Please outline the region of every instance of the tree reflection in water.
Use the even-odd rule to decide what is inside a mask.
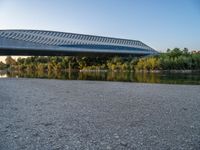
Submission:
[[[39,78],[52,79],[73,80],[88,80],[109,81],[115,81],[132,82],[153,83],[159,83],[180,84],[200,84],[200,74],[198,73],[189,73],[185,74],[181,73],[144,73],[126,72],[128,71],[122,72],[118,72],[110,71],[112,72],[102,71],[89,71],[81,72],[77,71],[67,72],[60,72],[53,71],[55,72],[35,71],[16,71],[18,72],[14,72],[0,73],[0,77],[9,77],[30,78]]]

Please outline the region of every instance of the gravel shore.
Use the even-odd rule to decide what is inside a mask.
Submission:
[[[46,79],[0,79],[0,150],[20,150],[24,149],[31,150],[58,150],[89,149],[93,150],[100,149],[134,149],[143,150],[147,149],[158,150],[165,150],[170,149],[179,150],[200,149],[200,86],[185,85],[149,84],[114,82],[81,81],[48,80]]]

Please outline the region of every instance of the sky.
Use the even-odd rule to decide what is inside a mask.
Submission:
[[[88,34],[124,38],[136,40],[140,40],[151,47],[159,51],[166,51],[167,48],[172,48],[176,47],[183,48],[185,47],[191,50],[200,50],[200,0],[0,0],[0,29],[34,29],[58,31]]]

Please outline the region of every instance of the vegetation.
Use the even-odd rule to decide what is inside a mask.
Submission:
[[[175,48],[172,50],[168,49],[167,52],[167,53],[160,54],[159,56],[149,57],[140,59],[135,67],[138,70],[200,70],[200,54],[198,53],[190,53],[189,54],[188,49],[184,48],[185,49],[181,50],[179,48]]]
[[[1,66],[6,65],[8,69],[12,70],[27,71],[48,71],[50,72],[55,71],[59,71],[78,70],[133,70],[134,68],[134,64],[136,64],[137,59],[132,58],[132,57],[124,59],[123,59],[119,57],[112,57],[114,58],[109,57],[105,58],[99,57],[77,57],[61,56],[57,56],[49,57],[51,56],[46,57],[42,56],[38,56],[23,58],[18,58],[16,62],[11,56],[6,58],[6,64],[1,64],[3,65]]]
[[[175,48],[172,50],[168,49],[166,53],[163,53],[158,56],[153,56],[142,58],[137,58],[131,57],[127,58],[115,57],[103,57],[105,58],[99,57],[76,57],[62,56],[64,57],[58,56],[50,57],[38,56],[23,58],[18,58],[16,62],[12,57],[8,56],[5,61],[7,63],[0,62],[0,70],[4,70],[6,69],[10,70],[27,71],[39,71],[43,72],[45,71],[52,72],[56,72],[72,70],[110,70],[114,71],[135,70],[145,70],[149,71],[154,70],[200,70],[200,54],[196,53],[194,54],[187,51],[189,50],[185,48],[181,51],[179,48]]]
[[[5,70],[7,68],[6,64],[4,64],[1,60],[0,63],[0,70]]]

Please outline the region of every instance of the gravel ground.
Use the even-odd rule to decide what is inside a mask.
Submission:
[[[86,81],[69,81],[55,80],[33,79],[0,79],[0,150],[20,150],[24,149],[31,150],[52,150],[67,149],[71,150],[76,149],[120,149],[139,149],[165,150],[170,149],[179,150],[200,149],[200,86],[180,85],[148,84],[132,83],[110,82]]]

